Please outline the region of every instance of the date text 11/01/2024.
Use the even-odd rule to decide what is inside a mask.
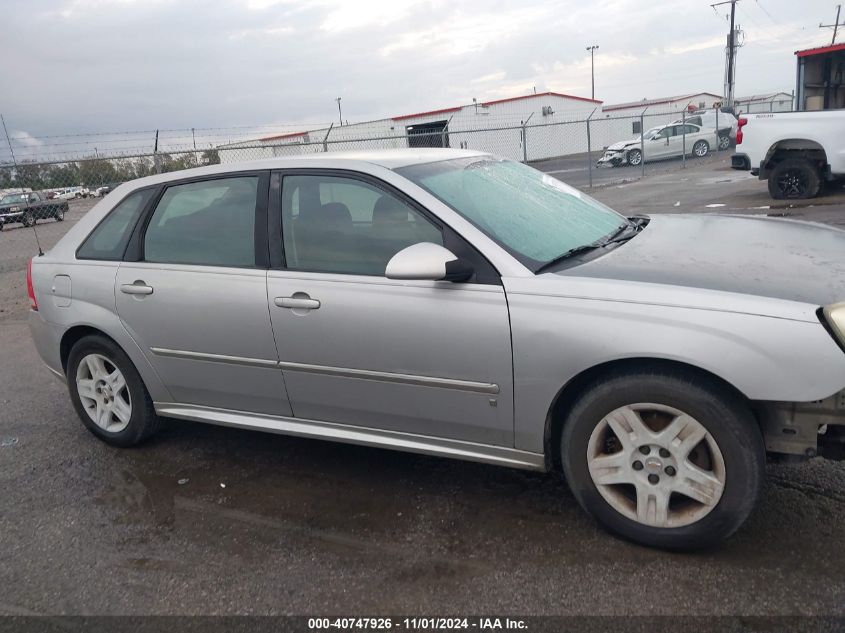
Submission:
[[[524,630],[528,627],[524,620],[516,618],[482,617],[476,618],[416,617],[398,619],[378,617],[372,618],[359,617],[355,618],[308,618],[308,630],[389,630],[396,629],[419,630],[466,630],[470,629],[483,630]]]

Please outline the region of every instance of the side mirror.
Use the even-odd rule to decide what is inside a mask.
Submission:
[[[411,280],[449,281],[457,282],[465,281],[472,277],[474,271],[470,265],[442,246],[429,242],[422,242],[407,247],[396,254],[391,258],[386,267],[385,276],[390,279]]]

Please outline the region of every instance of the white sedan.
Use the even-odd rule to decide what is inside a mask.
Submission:
[[[697,157],[703,157],[710,153],[711,148],[718,147],[719,140],[716,130],[704,128],[690,123],[684,124],[671,124],[652,128],[645,133],[643,141],[640,137],[610,145],[596,165],[600,167],[614,167],[622,165],[639,166],[644,160],[649,161],[680,157],[685,154]]]

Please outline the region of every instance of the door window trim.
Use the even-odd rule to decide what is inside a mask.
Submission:
[[[270,170],[246,170],[204,175],[171,180],[157,185],[158,191],[153,195],[140,216],[128,244],[122,262],[144,262],[144,240],[148,226],[157,207],[168,188],[187,184],[242,177],[258,177],[255,210],[254,240],[255,260],[254,265],[245,267],[223,266],[208,264],[190,264],[190,265],[220,268],[268,269],[270,265],[269,258],[270,250],[268,242],[268,212],[270,181]],[[174,265],[184,266],[184,263],[166,262],[156,262],[157,265],[165,266]]]
[[[477,249],[445,222],[407,194],[389,183],[371,174],[345,169],[318,168],[273,169],[270,180],[267,230],[270,253],[270,270],[277,270],[313,274],[358,276],[352,273],[317,271],[309,271],[287,268],[284,253],[284,245],[282,219],[282,196],[285,177],[302,176],[320,176],[356,180],[372,186],[396,198],[411,208],[436,227],[442,231],[444,246],[461,258],[465,259],[471,263],[475,271],[473,279],[464,283],[492,285],[502,285],[501,275],[491,262]]]

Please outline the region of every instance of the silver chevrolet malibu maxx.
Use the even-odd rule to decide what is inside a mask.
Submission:
[[[708,215],[625,217],[559,181],[524,165],[474,151],[397,150],[354,154],[326,154],[206,167],[145,178],[121,185],[80,220],[49,253],[32,259],[28,276],[31,334],[48,368],[67,382],[74,407],[89,431],[108,443],[125,447],[142,442],[167,417],[472,460],[539,471],[562,469],[576,498],[601,524],[620,536],[654,546],[677,549],[708,546],[733,533],[749,515],[762,487],[766,452],[797,457],[838,456],[845,442],[845,302],[845,239],[845,231],[795,221]]]

